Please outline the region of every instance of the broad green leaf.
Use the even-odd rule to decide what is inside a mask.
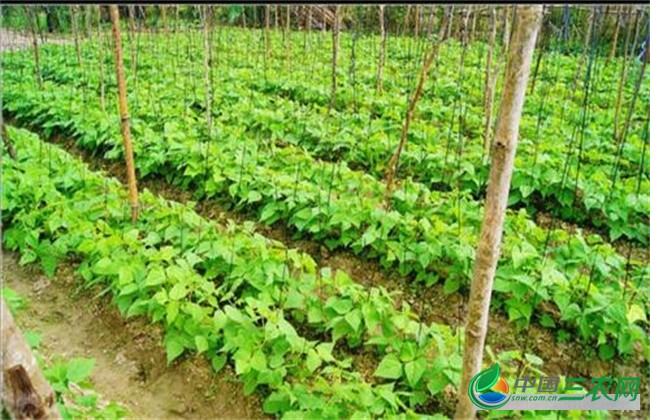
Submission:
[[[396,355],[391,353],[385,356],[379,364],[375,372],[374,371],[374,376],[380,377],[388,379],[399,379],[402,375],[402,365],[399,359]]]
[[[78,384],[85,380],[89,376],[93,369],[95,365],[95,360],[86,358],[74,358],[67,363],[67,370],[66,377],[68,381],[73,382]]]

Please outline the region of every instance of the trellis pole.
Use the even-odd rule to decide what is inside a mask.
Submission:
[[[452,20],[443,19],[438,35],[438,39],[433,42],[420,74],[418,84],[409,105],[402,129],[398,146],[395,152],[388,163],[386,177],[386,187],[384,199],[384,206],[388,207],[392,193],[395,175],[399,161],[400,156],[406,142],[411,120],[413,119],[415,108],[421,96],[424,84],[427,78],[430,67],[438,52],[440,44],[444,41],[446,32],[448,33],[445,23]]]
[[[340,13],[341,5],[336,5],[334,11],[334,19],[332,29],[332,46],[331,87],[331,95],[330,104],[328,110],[329,111],[335,106],[337,89],[337,77],[336,75],[338,63],[338,53],[339,35]]]
[[[379,5],[379,15],[380,37],[380,47],[378,67],[377,76],[377,93],[382,96],[383,93],[383,71],[385,63],[386,45],[385,13],[385,5]]]
[[[115,64],[116,70],[119,100],[119,108],[121,123],[121,130],[124,144],[127,173],[128,187],[131,205],[131,219],[134,224],[137,220],[138,214],[138,195],[132,144],[126,90],[126,83],[123,65],[123,58],[119,20],[119,12],[116,5],[109,5],[109,12],[112,24],[112,31],[114,43]]]
[[[492,161],[485,205],[485,210],[480,239],[477,250],[470,295],[463,356],[463,369],[459,393],[459,402],[455,416],[458,419],[474,418],[476,408],[470,400],[467,391],[471,378],[481,370],[484,346],[487,330],[492,287],[500,252],[502,233],[516,151],[519,127],[526,91],[526,84],[530,70],[533,52],[542,17],[542,5],[522,6],[518,11],[518,16],[509,53],[504,87],[502,92],[501,109],[492,148]]]

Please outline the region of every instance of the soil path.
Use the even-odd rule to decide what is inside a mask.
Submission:
[[[96,390],[104,399],[115,401],[128,408],[133,418],[264,418],[257,395],[244,396],[243,388],[227,365],[221,373],[215,374],[206,358],[192,355],[167,367],[165,353],[161,344],[163,336],[162,329],[139,318],[125,321],[106,297],[97,297],[98,291],[78,290],[73,267],[61,265],[54,279],[49,279],[35,266],[19,266],[17,254],[3,251],[3,285],[12,288],[28,300],[28,307],[16,315],[17,322],[24,331],[32,331],[43,334],[39,350],[48,361],[59,358],[84,357],[93,358],[97,362],[91,378]]]

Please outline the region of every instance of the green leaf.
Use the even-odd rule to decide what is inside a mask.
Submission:
[[[227,360],[227,359],[226,355],[220,354],[215,356],[214,356],[211,361],[214,371],[218,373],[224,366]]]
[[[95,365],[95,360],[86,358],[74,358],[67,363],[67,368],[66,379],[71,382],[79,384],[83,381],[89,376],[93,369]]]
[[[179,300],[183,298],[187,295],[188,291],[184,284],[178,283],[172,287],[172,288],[169,293],[169,295],[170,299],[175,300]]]
[[[615,354],[615,347],[609,344],[605,344],[600,346],[599,345],[598,351],[599,357],[605,361],[607,361],[613,358]]]
[[[155,286],[165,283],[166,279],[165,273],[162,267],[157,265],[153,267],[149,271],[147,275],[145,285],[148,286]]]
[[[400,361],[396,355],[391,353],[385,356],[380,363],[374,373],[374,377],[375,376],[388,379],[399,379],[402,375],[402,365]]]
[[[421,378],[426,368],[426,360],[423,358],[419,358],[405,364],[404,369],[408,383],[413,387],[415,387]]]
[[[202,353],[208,350],[209,346],[208,340],[203,336],[202,335],[198,335],[196,336],[195,337],[195,344],[197,348],[197,353]]]
[[[306,363],[309,373],[313,373],[322,363],[322,361],[315,350],[310,348],[307,352],[307,356]]]
[[[443,289],[443,292],[448,295],[454,293],[458,291],[460,287],[460,283],[457,279],[450,277],[445,280],[445,281]]]
[[[168,365],[182,354],[184,350],[184,345],[180,342],[179,338],[174,335],[168,335],[165,340],[165,345],[167,356],[167,363]]]
[[[263,404],[263,408],[266,413],[270,414],[274,414],[278,413],[285,412],[291,407],[291,404],[289,396],[285,394],[281,394],[278,392],[274,392],[269,395]]]
[[[646,314],[644,310],[636,303],[631,305],[627,313],[627,319],[630,324],[632,324],[636,322],[637,321],[646,321]]]
[[[173,323],[177,316],[179,312],[179,307],[180,305],[178,301],[170,301],[167,306],[166,311],[166,318],[168,325]]]
[[[262,350],[257,350],[252,356],[250,362],[252,368],[260,372],[266,371],[267,367],[267,361],[266,356]]]

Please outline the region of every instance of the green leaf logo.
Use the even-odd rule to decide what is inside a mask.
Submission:
[[[505,405],[510,398],[508,395],[505,400],[496,405],[494,404],[486,404],[479,398],[479,394],[489,390],[496,384],[500,377],[500,368],[498,364],[491,365],[491,367],[480,372],[473,377],[468,386],[468,395],[471,401],[480,409],[490,410],[499,408]]]
[[[494,364],[489,368],[480,372],[477,376],[476,388],[478,392],[483,392],[490,389],[499,379],[500,369],[498,364]]]

